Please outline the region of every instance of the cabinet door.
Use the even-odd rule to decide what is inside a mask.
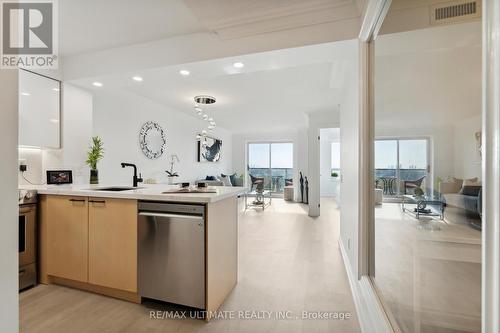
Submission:
[[[60,148],[60,82],[40,75],[23,70],[19,70],[19,145],[53,148]]]
[[[65,278],[78,281],[87,282],[88,278],[88,200],[84,197],[52,196],[48,196],[47,201],[47,271],[48,275]]]
[[[100,198],[89,198],[89,283],[102,286],[133,292],[137,292],[137,201],[131,200]]]

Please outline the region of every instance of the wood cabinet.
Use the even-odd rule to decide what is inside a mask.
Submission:
[[[89,279],[88,283],[133,292],[137,292],[137,202],[133,200],[128,200],[96,198],[89,198]]]
[[[47,209],[46,234],[47,268],[47,274],[78,281],[86,282],[88,278],[88,200],[84,197],[48,196],[46,204]]]
[[[117,297],[135,300],[129,296],[137,293],[137,200],[46,195],[41,198],[41,258],[40,262],[41,282],[46,283],[60,283]],[[113,290],[127,292],[127,294],[113,292]],[[75,282],[81,283],[75,286]]]

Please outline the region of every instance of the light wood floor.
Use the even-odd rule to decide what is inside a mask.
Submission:
[[[403,333],[436,333],[448,333],[481,332],[481,232],[473,229],[468,225],[456,223],[450,220],[444,221],[422,217],[418,220],[408,213],[402,213],[401,204],[385,202],[375,210],[375,266],[376,270],[375,284],[380,292],[387,308]],[[423,228],[430,223],[440,229],[433,231]]]
[[[323,216],[315,219],[307,217],[306,206],[274,199],[272,206],[264,211],[249,210],[240,214],[239,241],[239,283],[220,310],[235,311],[289,311],[300,318],[283,320],[267,319],[252,320],[242,319],[217,319],[207,324],[201,320],[187,319],[150,319],[150,309],[168,309],[166,305],[150,304],[139,305],[107,297],[53,285],[41,285],[22,293],[20,299],[21,332],[66,332],[250,332],[360,332],[347,277],[338,246],[339,228],[339,213],[333,200],[324,199],[321,204]],[[352,317],[347,320],[301,320],[302,311],[349,312]]]

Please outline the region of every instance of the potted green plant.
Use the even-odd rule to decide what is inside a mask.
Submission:
[[[331,177],[337,178],[338,177],[338,173],[337,172],[333,172],[332,170],[331,175]]]
[[[102,141],[99,136],[94,136],[96,137],[92,137],[92,144],[87,154],[87,158],[86,162],[90,168],[90,184],[99,184],[98,176],[97,163],[103,158],[104,150]]]

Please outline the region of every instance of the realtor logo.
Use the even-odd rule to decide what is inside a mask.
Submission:
[[[34,68],[57,69],[57,23],[56,0],[42,0],[19,1],[15,2],[3,0],[1,3],[2,30],[1,35],[2,39],[1,68]]]

